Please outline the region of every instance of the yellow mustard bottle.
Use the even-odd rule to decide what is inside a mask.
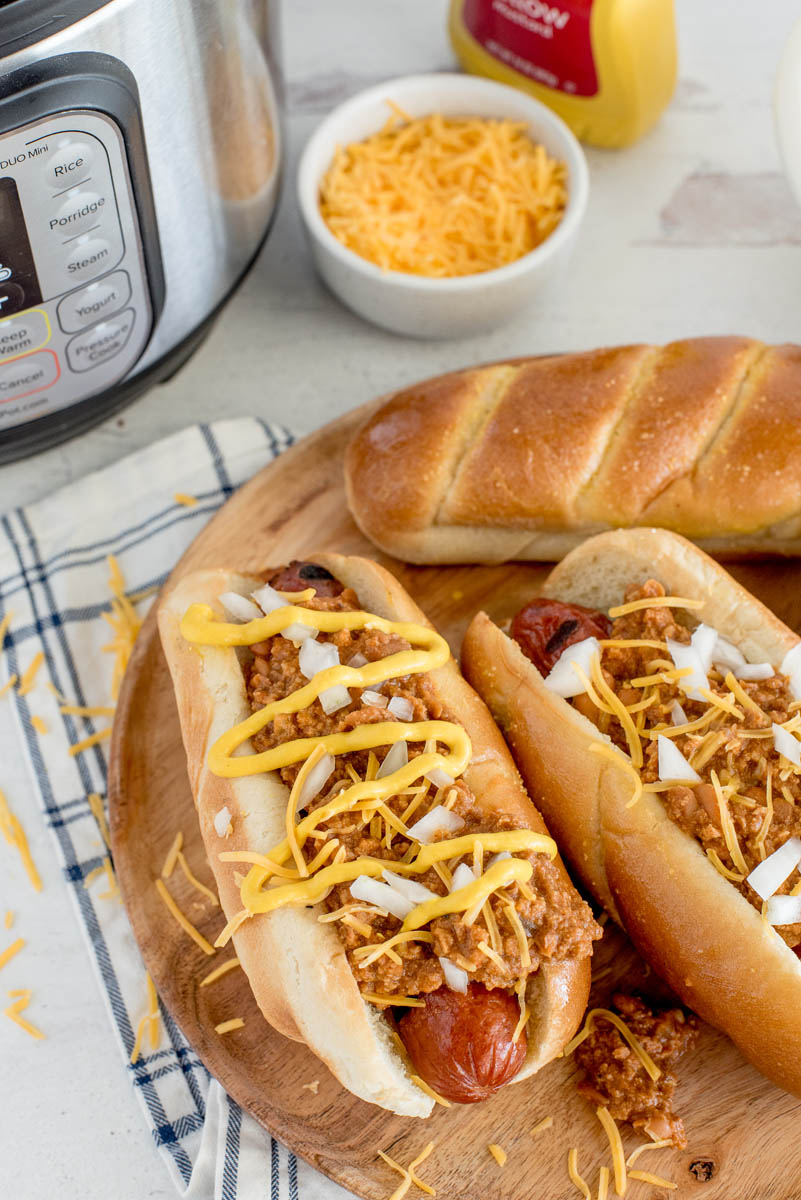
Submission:
[[[449,30],[454,49],[465,69],[529,91],[560,115],[582,141],[605,147],[621,147],[632,143],[654,124],[670,99],[676,83],[676,45],[673,0],[451,0]]]

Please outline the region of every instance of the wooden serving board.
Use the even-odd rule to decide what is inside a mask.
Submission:
[[[480,1105],[437,1109],[427,1121],[396,1117],[349,1095],[306,1048],[281,1037],[262,1019],[243,973],[237,969],[201,990],[198,981],[233,952],[231,947],[209,958],[187,938],[164,909],[153,885],[177,830],[183,830],[188,861],[204,883],[213,884],[195,817],[172,691],[151,611],[136,644],[118,706],[111,751],[109,802],[115,866],[133,929],[161,998],[208,1069],[249,1113],[291,1149],[359,1197],[386,1200],[401,1180],[376,1155],[380,1148],[406,1165],[432,1139],[437,1147],[419,1172],[443,1200],[567,1200],[578,1195],[565,1169],[569,1147],[579,1147],[579,1168],[596,1194],[599,1166],[612,1161],[593,1108],[576,1094],[573,1061],[557,1060],[538,1075]],[[388,563],[458,653],[465,626],[479,606],[501,619],[536,591],[548,570],[540,565],[416,568],[385,559],[362,537],[347,512],[343,483],[343,454],[348,441],[369,410],[369,405],[312,434],[258,474],[223,507],[177,565],[173,578],[202,566],[231,565],[246,571],[311,555],[320,548],[368,554]],[[677,1106],[685,1121],[690,1149],[651,1151],[636,1166],[676,1181],[677,1196],[719,1200],[797,1200],[801,1195],[800,1101],[764,1081],[725,1038],[706,1027],[698,1047],[680,1067]],[[801,624],[801,563],[736,565],[733,573],[794,628]],[[622,934],[608,926],[596,957],[592,1004],[605,1004],[616,987],[658,988]],[[169,886],[188,916],[212,943],[222,925],[221,916],[175,872]],[[627,1194],[637,1200],[667,1195],[647,1183],[632,1181]],[[242,1016],[246,1026],[223,1037],[213,1032],[216,1023]],[[509,1156],[501,1169],[486,1148],[498,1142]],[[554,1126],[534,1138],[529,1130],[548,1115]],[[623,1127],[627,1153],[643,1139]]]

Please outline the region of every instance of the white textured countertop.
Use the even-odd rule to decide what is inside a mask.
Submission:
[[[188,423],[252,412],[305,432],[357,404],[409,381],[476,361],[639,340],[658,342],[689,335],[738,332],[773,341],[798,340],[801,285],[801,216],[783,178],[774,136],[770,97],[778,58],[797,9],[792,0],[777,0],[766,9],[738,0],[725,6],[678,0],[680,80],[675,99],[656,130],[625,152],[589,151],[592,195],[572,267],[559,285],[505,329],[469,342],[415,343],[375,330],[347,312],[325,291],[312,272],[294,202],[294,167],[304,138],[333,103],[387,76],[455,66],[445,33],[446,0],[341,0],[335,5],[293,0],[284,6],[290,162],[279,216],[265,251],[199,351],[175,378],[82,438],[0,471],[0,509],[23,503]],[[6,848],[0,845],[0,911],[12,906],[27,937],[28,984],[41,998],[36,1009],[48,1040],[34,1044],[5,1020],[0,1026],[0,1093],[3,1097],[0,1195],[7,1200],[150,1200],[175,1194],[150,1139],[122,1064],[45,828],[29,820],[32,848],[46,885],[38,897],[15,883],[11,900]],[[21,768],[4,755],[2,785],[24,787]]]

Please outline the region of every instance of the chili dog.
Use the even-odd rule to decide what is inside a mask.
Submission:
[[[581,1019],[588,995],[592,940],[601,933],[572,886],[487,710],[457,671],[446,645],[393,577],[369,560],[321,554],[313,563],[292,563],[257,580],[217,569],[187,576],[161,602],[158,625],[172,677],[201,830],[228,924],[217,942],[232,937],[262,1013],[279,1032],[306,1043],[355,1095],[402,1114],[428,1116],[436,1097],[463,1104],[478,1101],[537,1070],[561,1051]]]
[[[504,732],[527,787],[533,790],[566,858],[593,894],[625,928],[637,948],[689,1007],[729,1035],[748,1059],[776,1084],[801,1096],[801,1074],[795,1014],[801,1001],[801,829],[801,651],[798,637],[698,548],[666,530],[643,529],[600,534],[569,554],[549,575],[540,598],[513,617],[509,637],[483,613],[476,615],[466,634],[462,658],[464,674],[488,704]]]

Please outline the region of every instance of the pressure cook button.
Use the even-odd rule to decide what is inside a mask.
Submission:
[[[78,282],[91,279],[107,270],[112,265],[110,245],[105,239],[90,237],[81,240],[73,245],[66,261],[66,269],[69,278]]]
[[[57,356],[51,351],[43,350],[11,362],[0,364],[0,404],[45,389],[53,384],[58,379],[60,372]]]
[[[135,317],[135,311],[131,307],[117,316],[96,325],[73,338],[67,345],[66,350],[69,366],[75,372],[84,372],[99,366],[113,358],[123,350],[130,336]]]
[[[121,270],[71,293],[61,300],[57,308],[59,324],[64,331],[70,333],[77,332],[117,312],[128,303],[131,293],[130,281],[127,272]]]
[[[105,212],[106,198],[91,191],[83,191],[79,189],[68,194],[53,214],[47,219],[51,232],[60,233],[68,237],[92,228],[101,222]]]
[[[46,314],[41,310],[30,310],[16,316],[0,320],[0,360],[5,360],[25,354],[39,348],[50,340],[50,328]]]
[[[49,152],[44,165],[44,175],[45,181],[53,191],[58,192],[78,183],[91,175],[94,158],[94,151],[88,143],[69,141],[59,145]]]

